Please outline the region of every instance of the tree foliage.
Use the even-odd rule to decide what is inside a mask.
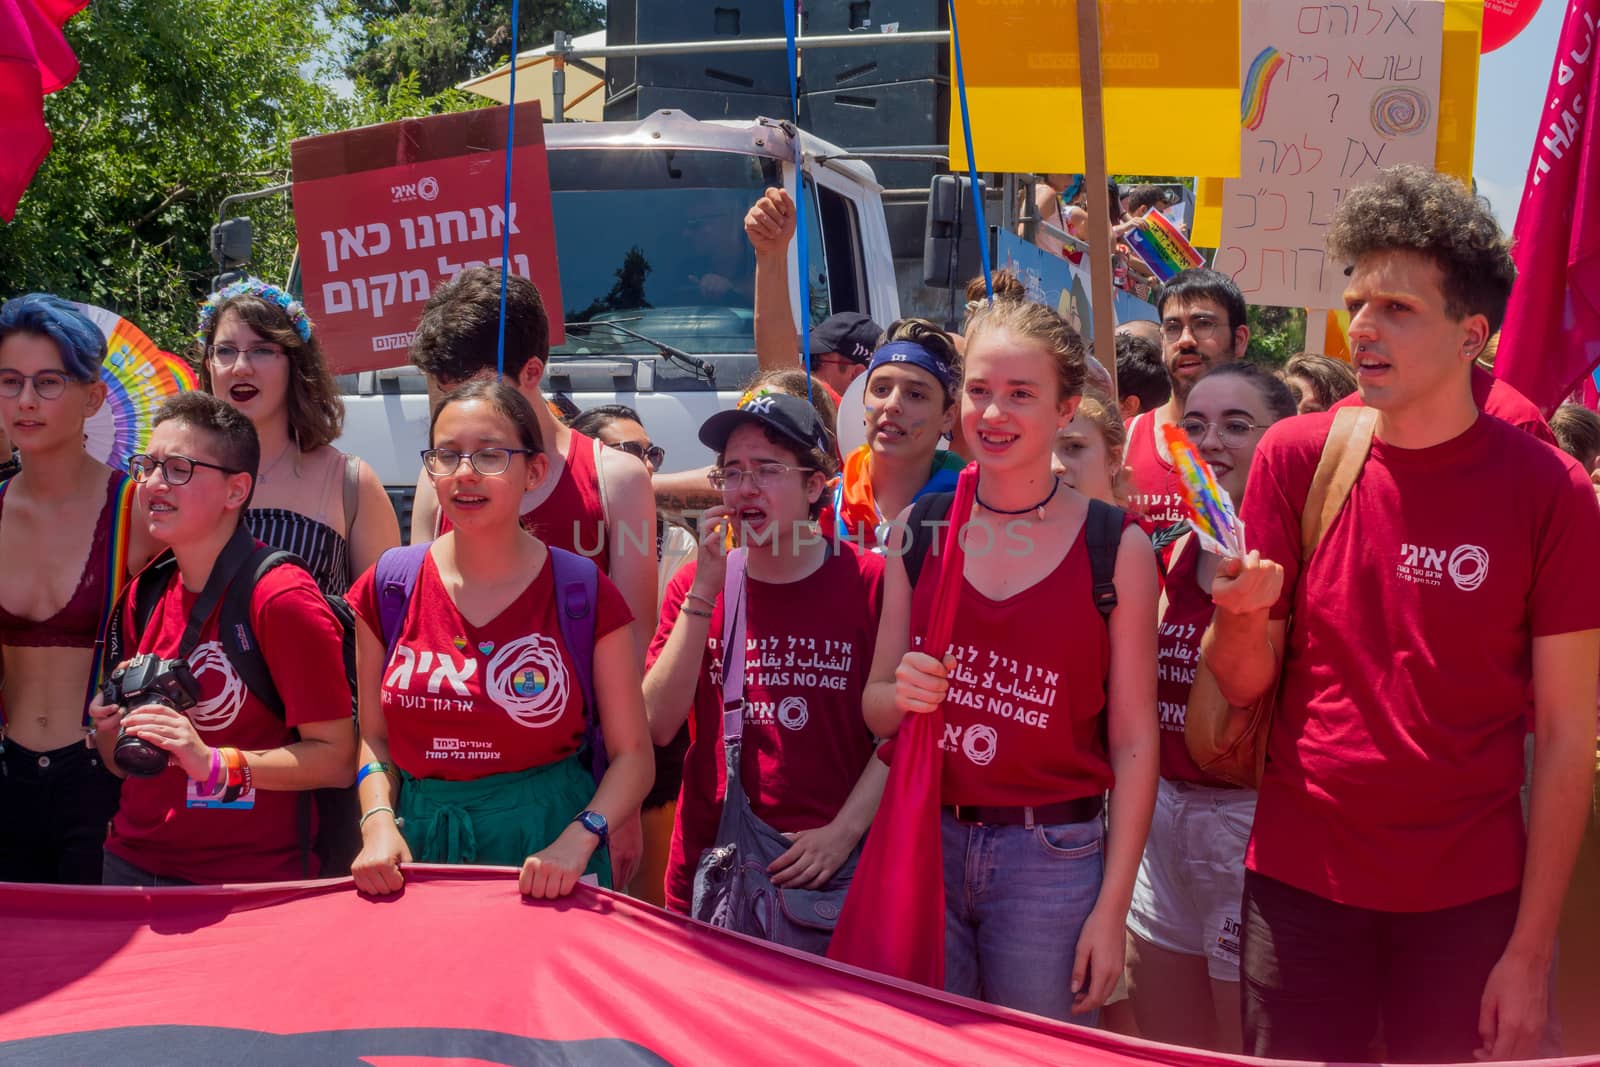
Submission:
[[[1307,319],[1305,309],[1258,305],[1252,305],[1247,308],[1247,319],[1251,332],[1247,355],[1251,360],[1275,367],[1282,366],[1289,358],[1305,349]]]
[[[442,93],[462,81],[484,73],[509,59],[511,48],[510,4],[505,0],[339,0],[340,18],[350,29],[350,50],[346,68],[350,77],[382,94],[409,74],[416,78],[415,90],[426,97]],[[601,27],[605,10],[603,0],[523,0],[519,5],[518,50],[526,50],[550,42],[556,29],[579,35]]]

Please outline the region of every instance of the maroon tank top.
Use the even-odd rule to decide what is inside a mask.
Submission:
[[[116,514],[120,480],[114,476],[108,478],[105,492],[106,498],[98,519],[82,577],[69,601],[49,619],[38,621],[14,614],[0,604],[0,644],[16,647],[54,647],[93,648],[97,641],[106,594],[107,568],[106,554],[110,548],[111,526]],[[0,518],[3,518],[4,487],[0,487]]]

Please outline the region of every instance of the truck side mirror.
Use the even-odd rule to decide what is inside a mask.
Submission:
[[[931,181],[925,230],[923,272],[925,285],[936,288],[960,288],[981,270],[980,240],[986,239],[976,223],[972,206],[971,180],[965,176],[936,174]],[[978,186],[980,196],[986,195],[986,185],[980,179]]]
[[[212,227],[210,232],[212,257],[220,267],[226,269],[229,265],[249,262],[253,240],[253,228],[250,218],[241,216],[226,220]]]

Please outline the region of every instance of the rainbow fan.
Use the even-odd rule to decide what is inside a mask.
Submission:
[[[1245,555],[1243,522],[1238,518],[1228,493],[1217,481],[1213,472],[1185,433],[1177,425],[1167,424],[1162,427],[1164,439],[1182,483],[1182,500],[1189,524],[1206,550],[1228,557],[1241,558]]]
[[[100,328],[107,339],[108,354],[101,374],[109,392],[105,403],[84,428],[88,453],[115,469],[126,469],[129,459],[148,445],[155,410],[169,397],[198,388],[198,379],[193,369],[184,359],[162,350],[134,324],[107,309],[78,303],[76,307]]]

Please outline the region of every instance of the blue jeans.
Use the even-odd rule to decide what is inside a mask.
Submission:
[[[1089,1027],[1097,1024],[1098,1011],[1073,1014],[1071,980],[1079,931],[1097,900],[1104,873],[1102,820],[1025,828],[1021,826],[980,826],[958,823],[948,811],[941,814],[946,911],[945,991]]]
[[[193,885],[194,883],[171,877],[155,875],[125,860],[109,851],[103,854],[102,875],[102,884],[110,886],[139,887],[168,887]]]

